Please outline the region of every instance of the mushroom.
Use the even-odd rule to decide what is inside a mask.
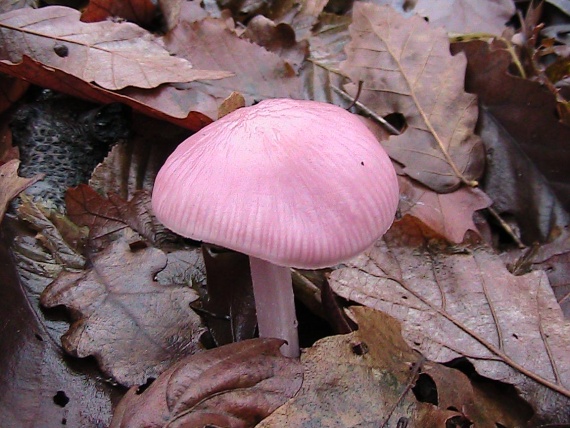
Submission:
[[[229,248],[249,255],[260,337],[277,337],[288,341],[282,348],[283,355],[294,357],[299,355],[296,319],[290,267],[313,269],[331,266],[357,255],[370,246],[390,228],[398,203],[398,186],[395,171],[389,158],[375,137],[358,117],[337,106],[313,101],[284,99],[270,99],[251,107],[238,109],[202,129],[179,145],[158,173],[153,190],[152,205],[156,217],[173,231],[183,236]]]

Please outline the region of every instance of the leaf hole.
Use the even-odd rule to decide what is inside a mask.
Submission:
[[[438,405],[438,393],[436,384],[434,380],[428,375],[424,373],[421,373],[418,378],[415,385],[412,390],[417,400],[423,402],[430,403],[436,406]]]
[[[146,382],[138,387],[136,391],[136,395],[139,395],[143,393],[155,380],[155,378],[153,377],[149,377]]]
[[[361,356],[368,353],[369,349],[366,343],[364,342],[358,342],[360,343],[355,343],[351,344],[352,352],[357,355]]]
[[[384,119],[397,130],[401,133],[405,131],[407,128],[407,122],[403,114],[396,112],[384,116]]]
[[[53,397],[53,402],[57,405],[63,408],[64,407],[68,404],[70,400],[68,396],[64,393],[66,392],[59,390]]]
[[[514,333],[512,335],[515,339],[519,339],[518,335]]]

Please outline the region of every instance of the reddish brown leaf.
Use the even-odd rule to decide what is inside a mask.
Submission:
[[[352,94],[356,94],[356,83],[362,80],[363,86],[359,101],[380,116],[396,113],[403,114],[408,127],[402,135],[391,137],[384,145],[390,156],[404,166],[403,172],[440,193],[453,192],[461,183],[477,179],[482,172],[484,161],[483,147],[480,140],[474,134],[477,112],[476,98],[463,90],[466,60],[460,56],[451,57],[447,35],[442,29],[433,29],[420,17],[404,18],[389,7],[380,7],[366,3],[356,3],[353,12],[353,23],[349,26],[352,40],[347,47],[347,60],[341,64],[341,69],[355,82],[347,88]]]
[[[107,199],[102,196],[87,185],[81,185],[68,191],[66,201],[68,215],[77,225],[89,227],[91,245],[102,246],[116,238],[115,234],[123,232],[126,228],[130,228],[145,238],[148,242],[159,246],[166,241],[177,239],[154,217],[150,210],[150,195],[146,192],[137,192],[131,200],[127,202],[114,194],[110,194]]]
[[[59,70],[53,70],[27,57],[23,57],[22,62],[16,65],[9,65],[0,61],[0,71],[12,76],[25,79],[37,85],[90,101],[106,104],[114,102],[121,102],[146,115],[173,123],[186,128],[196,131],[212,122],[211,119],[193,110],[194,97],[190,92],[178,90],[170,86],[162,86],[158,88],[146,90],[134,88],[127,88],[119,92],[112,92],[83,81],[76,77]]]
[[[83,11],[81,15],[81,21],[86,22],[95,22],[102,21],[111,17],[118,17],[137,24],[143,27],[148,26],[156,17],[159,12],[156,1],[148,0],[124,0],[120,1],[106,0],[90,0],[87,6]]]
[[[430,359],[442,362],[464,357],[470,361],[480,375],[515,385],[522,395],[537,410],[536,419],[554,423],[570,423],[570,362],[567,357],[567,350],[570,346],[570,325],[564,319],[544,272],[535,272],[522,276],[510,275],[499,258],[487,249],[478,247],[458,249],[425,237],[417,227],[403,221],[395,225],[371,251],[347,263],[347,267],[334,271],[330,278],[331,287],[342,297],[386,312],[399,319],[402,324],[405,339]]]
[[[196,294],[190,287],[174,285],[168,286],[157,284],[153,279],[157,272],[163,269],[167,263],[166,255],[158,249],[148,248],[132,251],[124,240],[119,240],[108,244],[105,249],[89,257],[92,268],[81,272],[64,272],[43,291],[41,298],[42,305],[49,308],[64,304],[71,312],[74,320],[69,330],[62,338],[63,347],[67,352],[79,357],[94,356],[104,372],[123,385],[130,386],[145,383],[149,377],[155,378],[174,361],[183,356],[194,353],[201,348],[198,341],[203,330],[199,318],[190,308],[190,303],[198,298]]]
[[[466,188],[461,188],[454,192],[447,194],[438,194],[427,188],[403,176],[399,176],[400,194],[400,201],[399,208],[401,216],[409,215],[418,219],[443,238],[453,243],[461,243],[465,237],[465,233],[469,230],[477,232],[477,228],[473,221],[473,215],[475,211],[488,207],[493,203],[480,189]]]
[[[121,401],[112,420],[111,428],[137,428],[161,426],[181,427],[229,426],[239,428],[252,427],[272,412],[295,394],[301,386],[303,375],[302,367],[298,360],[283,357],[279,350],[283,342],[277,339],[253,339],[218,348],[181,360],[166,371],[144,392],[138,393],[136,388],[132,388]]]
[[[160,41],[141,28],[131,23],[116,23],[109,21],[87,24],[79,21],[79,12],[70,8],[54,6],[40,9],[21,9],[0,16],[0,39],[11,42],[0,43],[0,57],[5,64],[16,64],[21,62],[23,56],[28,56],[49,67],[67,72],[89,83],[93,82],[104,88],[114,90],[127,87],[154,88],[164,83],[175,82],[188,82],[200,79],[218,79],[230,76],[227,72],[219,71],[195,70],[188,61],[173,56],[161,46]]]
[[[31,178],[27,178],[19,177],[17,173],[20,161],[14,159],[0,166],[0,222],[1,222],[10,201],[23,191],[28,187],[43,178],[43,175],[37,175]]]

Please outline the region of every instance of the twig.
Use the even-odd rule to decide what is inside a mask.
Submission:
[[[343,98],[347,100],[352,102],[354,106],[355,106],[359,109],[364,113],[369,116],[373,119],[378,122],[386,128],[390,134],[395,135],[400,135],[401,133],[382,117],[378,115],[371,110],[363,104],[358,101],[353,97],[339,88],[333,85],[331,85],[332,90]]]
[[[394,404],[381,423],[379,428],[384,428],[393,414],[397,407],[412,387],[414,386],[424,362],[427,360],[425,356],[422,355],[414,364],[412,367],[410,377],[404,389]]]

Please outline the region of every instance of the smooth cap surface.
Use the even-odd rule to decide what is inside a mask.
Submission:
[[[183,236],[223,246],[283,266],[314,268],[330,266],[356,255],[374,243],[391,226],[398,203],[398,186],[395,171],[388,157],[374,136],[356,116],[334,105],[310,101],[276,99],[264,101],[254,106],[239,109],[204,128],[180,144],[168,159],[156,178],[152,201],[155,214],[168,228]]]

